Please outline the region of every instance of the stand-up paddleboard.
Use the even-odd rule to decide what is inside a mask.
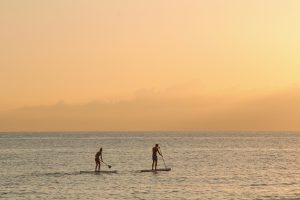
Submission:
[[[109,173],[117,173],[117,170],[112,170],[104,171],[106,170],[103,170],[99,171],[80,171],[80,174],[94,174]]]
[[[163,169],[150,170],[152,169],[146,170],[140,170],[140,172],[151,172],[164,171],[171,171],[171,168],[161,168]]]

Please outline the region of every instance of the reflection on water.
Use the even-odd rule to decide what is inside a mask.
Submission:
[[[300,199],[300,133],[294,133],[31,133],[1,133],[0,138],[0,189],[0,196],[4,199],[291,199]],[[139,173],[138,170],[151,168],[151,153],[154,143],[159,143],[163,152],[167,166],[173,169],[169,172],[147,173]],[[112,166],[111,170],[118,170],[118,174],[79,174],[80,171],[94,170],[94,155],[101,145],[103,149],[103,159]],[[164,168],[163,161],[159,159],[159,167]],[[102,165],[102,170],[109,170],[106,166]]]

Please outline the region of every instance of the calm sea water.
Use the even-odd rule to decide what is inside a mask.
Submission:
[[[121,199],[276,199],[300,199],[300,133],[158,133],[151,133],[0,133],[0,198],[5,199]],[[167,165],[172,168],[172,172],[146,173],[138,173],[137,170],[152,168],[151,151],[154,143],[159,143]],[[103,159],[112,166],[113,170],[118,170],[118,174],[79,174],[80,170],[94,170],[94,155],[101,145],[103,149]],[[163,161],[159,159],[159,167],[164,167]],[[103,165],[102,169],[109,169]]]

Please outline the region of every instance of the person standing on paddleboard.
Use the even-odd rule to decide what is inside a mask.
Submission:
[[[97,167],[99,172],[100,170],[101,163],[102,161],[103,163],[102,154],[102,146],[98,152],[97,152],[95,156],[95,160],[96,166],[95,167],[95,171],[97,171]],[[100,161],[101,159],[101,162]]]
[[[152,161],[153,159],[152,167],[152,171],[154,166],[156,171],[157,168],[157,159],[158,161],[157,157],[157,153],[161,156],[163,157],[159,149],[160,148],[158,144],[156,144],[155,147],[152,148]]]

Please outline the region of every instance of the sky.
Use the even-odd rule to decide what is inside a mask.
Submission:
[[[300,119],[300,1],[295,0],[163,0],[146,1],[142,0],[43,0],[1,0],[0,5],[0,131],[177,131],[300,131]]]

